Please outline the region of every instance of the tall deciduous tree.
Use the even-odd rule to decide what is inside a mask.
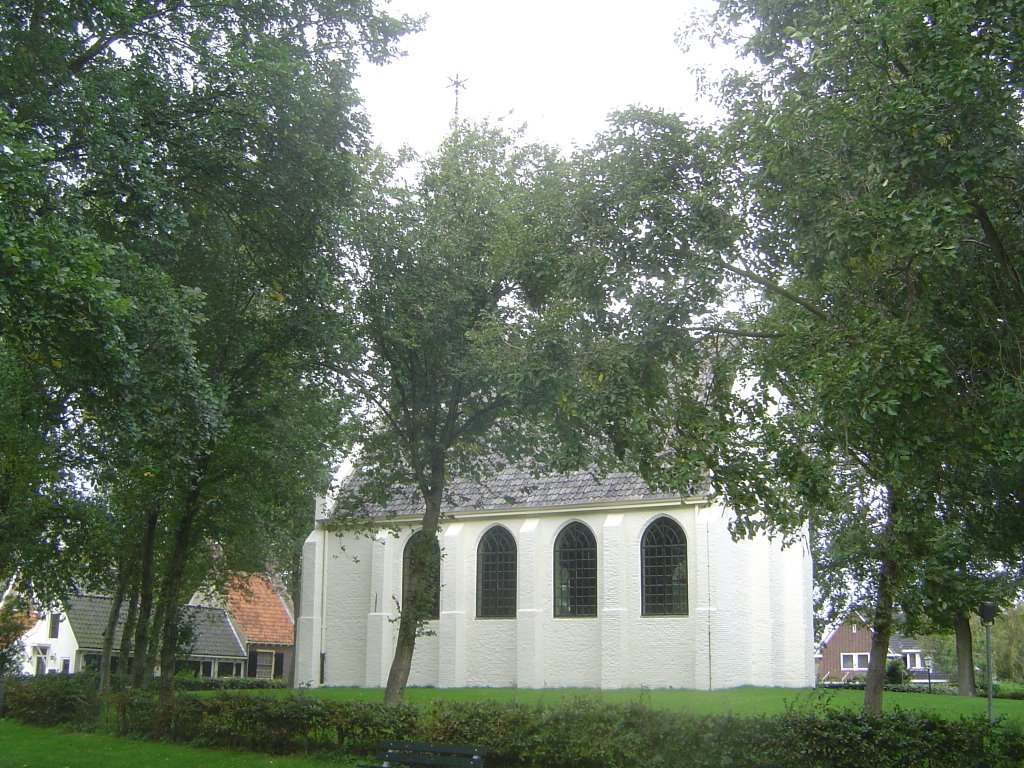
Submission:
[[[770,467],[765,476],[785,478],[801,499],[827,501],[835,515],[818,521],[836,541],[852,545],[875,565],[865,574],[874,588],[877,652],[872,654],[865,708],[877,713],[893,607],[949,537],[977,534],[963,560],[946,567],[968,569],[977,561],[1019,560],[1020,535],[995,539],[980,533],[995,518],[1019,518],[1021,501],[1022,343],[1024,295],[1020,198],[1022,173],[1021,16],[1014,1],[979,5],[963,2],[881,4],[846,0],[809,4],[727,0],[721,4],[719,31],[749,29],[745,44],[762,68],[727,83],[727,146],[734,154],[750,226],[744,242],[745,268],[766,299],[750,316],[752,330],[767,337],[752,353],[764,407],[755,417]]]
[[[358,488],[365,503],[389,498],[396,488],[409,488],[423,503],[421,546],[411,559],[405,583],[396,651],[387,685],[386,702],[400,702],[410,670],[418,625],[426,616],[436,562],[431,562],[448,478],[455,472],[473,471],[490,461],[517,455],[529,440],[520,393],[502,380],[510,374],[508,354],[496,351],[521,349],[527,329],[517,273],[524,251],[528,247],[525,195],[539,188],[552,153],[488,127],[457,126],[434,156],[425,160],[416,182],[410,186],[393,181],[394,164],[383,157],[371,173],[359,207],[363,213],[351,228],[350,251],[359,277],[357,302],[358,332],[364,348],[363,363],[351,378],[365,406],[360,462],[366,481]]]
[[[330,373],[347,354],[344,275],[331,244],[354,182],[353,156],[363,147],[365,124],[351,83],[359,61],[385,61],[410,23],[382,14],[371,0],[340,4],[331,0],[74,5],[45,1],[6,3],[0,13],[0,87],[5,135],[17,132],[21,145],[13,155],[26,169],[16,198],[5,198],[0,341],[37,345],[22,354],[62,371],[59,393],[83,410],[71,423],[86,429],[100,482],[123,521],[124,548],[139,546],[157,594],[163,695],[171,695],[177,635],[177,605],[209,569],[197,566],[219,549],[226,562],[254,565],[273,553],[259,544],[281,543],[293,533],[313,491],[327,483],[331,458],[343,441],[344,397]]]
[[[416,634],[432,593],[431,541],[436,535],[447,482],[452,475],[484,474],[506,461],[519,461],[540,471],[642,464],[659,484],[692,487],[702,478],[701,462],[665,462],[665,442],[693,445],[687,436],[720,428],[704,404],[725,380],[706,364],[705,348],[687,330],[692,319],[718,296],[718,275],[706,267],[715,250],[698,236],[732,219],[719,200],[708,199],[695,178],[717,165],[704,152],[707,144],[671,130],[679,121],[661,113],[621,118],[613,137],[567,160],[492,129],[457,126],[412,187],[390,183],[391,168],[384,163],[359,209],[365,212],[353,230],[352,250],[360,276],[357,305],[365,361],[354,377],[366,407],[358,494],[363,504],[385,501],[398,488],[411,488],[423,504],[421,550],[410,559],[394,659],[385,700],[399,701],[409,673]],[[663,226],[650,210],[673,207],[678,230]],[[685,286],[670,278],[687,266]]]

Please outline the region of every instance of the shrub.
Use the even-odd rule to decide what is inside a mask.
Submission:
[[[117,732],[123,735],[130,735],[148,738],[157,736],[155,725],[157,721],[156,715],[157,697],[151,692],[140,690],[126,690],[111,694],[107,698],[108,708],[112,709],[116,718],[115,728]]]
[[[889,685],[900,686],[904,685],[909,679],[909,675],[902,659],[889,659],[886,664],[885,675],[885,683]]]
[[[486,746],[490,752],[486,764],[494,767],[523,765],[537,737],[539,708],[513,703],[501,703],[490,701],[472,702],[439,701],[434,703],[424,726],[423,738],[432,741]]]
[[[331,724],[331,705],[321,700],[308,697],[275,698],[219,694],[215,697],[203,699],[189,696],[179,696],[175,714],[175,738],[209,746],[227,746],[274,754],[283,754],[308,748]],[[193,712],[198,713],[201,721],[194,727],[195,716]],[[183,725],[177,727],[179,716]]]
[[[77,724],[83,726],[91,726],[98,716],[99,708],[94,676],[90,675],[47,675],[43,676],[11,678],[6,687],[4,710],[6,715],[27,724],[50,726],[60,724]]]
[[[335,729],[338,747],[347,752],[364,755],[372,754],[380,741],[389,739],[404,740],[413,738],[420,733],[420,714],[416,707],[409,705],[399,705],[391,706],[380,703],[360,701],[348,701],[336,704],[331,716],[331,725]]]
[[[275,679],[237,677],[209,678],[179,675],[175,680],[176,689],[183,692],[200,691],[243,690],[272,689],[283,689],[287,687],[283,680]]]

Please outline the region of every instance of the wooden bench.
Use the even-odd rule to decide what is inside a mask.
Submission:
[[[382,741],[378,748],[376,758],[379,762],[372,765],[364,765],[359,768],[391,768],[395,766],[450,766],[454,768],[483,768],[487,751],[485,747],[439,744],[424,742],[396,741]]]

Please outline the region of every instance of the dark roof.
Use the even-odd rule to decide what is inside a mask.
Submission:
[[[190,656],[222,657],[248,657],[240,641],[232,626],[225,608],[187,605],[183,607],[187,619],[193,630],[193,642],[190,650]]]
[[[190,656],[229,657],[246,658],[245,653],[229,621],[225,609],[201,606],[185,606],[184,610],[193,629],[195,642],[190,649]],[[67,621],[75,635],[80,649],[90,651],[101,651],[103,643],[103,636],[109,616],[112,600],[110,596],[82,595],[71,599],[66,608]],[[120,647],[124,621],[123,611],[115,631],[114,648]]]
[[[108,596],[82,595],[71,599],[65,610],[68,622],[75,635],[80,649],[100,651],[103,645],[103,636],[111,610],[112,598]],[[114,647],[118,648],[121,644],[124,620],[123,614],[117,624],[114,639]]]
[[[456,478],[449,482],[442,508],[443,515],[472,511],[578,506],[595,503],[627,502],[678,498],[678,494],[653,492],[637,474],[615,471],[600,476],[585,470],[564,474],[549,474],[536,477],[524,470],[513,467],[507,467],[484,479]],[[410,488],[395,492],[386,507],[370,509],[370,514],[388,516],[416,515],[422,512],[423,499]],[[350,487],[358,485],[358,476],[351,476]]]
[[[905,636],[898,633],[893,633],[890,638],[889,647],[890,651],[897,654],[901,654],[907,651],[921,651],[921,644],[918,638],[909,636]]]

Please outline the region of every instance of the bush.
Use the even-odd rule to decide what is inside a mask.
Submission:
[[[188,696],[178,697],[174,720],[174,738],[207,746],[225,746],[275,754],[283,754],[308,749],[310,745],[318,741],[332,723],[332,706],[321,700],[308,697],[275,698],[221,694],[205,700]]]
[[[423,739],[444,743],[456,743],[486,746],[490,752],[486,764],[493,767],[524,765],[528,754],[537,740],[538,721],[540,714],[539,708],[520,704],[485,701],[471,703],[448,701],[437,701],[427,717],[422,735]]]
[[[204,691],[239,690],[285,689],[287,686],[283,680],[239,677],[209,678],[180,675],[175,677],[175,689],[183,692]],[[159,678],[153,680],[154,685]]]
[[[338,747],[349,753],[364,755],[373,754],[378,744],[384,740],[407,740],[420,737],[420,713],[416,707],[409,705],[388,706],[381,703],[358,701],[349,701],[336,704],[331,716]]]
[[[893,768],[910,765],[923,768],[966,768],[978,765],[999,768],[1024,765],[1024,735],[1018,727],[1002,724],[992,727],[983,719],[953,721],[906,712],[873,717],[847,711],[791,711],[778,717],[698,717],[684,713],[650,709],[641,704],[609,705],[596,698],[582,698],[547,707],[492,702],[438,702],[424,715],[414,707],[354,701],[335,703],[300,694],[286,697],[220,693],[211,697],[177,695],[170,720],[170,738],[201,745],[242,748],[275,754],[324,749],[367,755],[384,739],[421,739],[446,743],[477,743],[490,749],[489,768],[631,768],[640,764],[652,768],[849,768]],[[59,676],[11,681],[8,714],[24,722],[48,725],[63,722],[96,723],[90,678]],[[149,691],[126,691],[107,696],[121,733],[153,738],[157,698]]]
[[[885,675],[885,683],[889,685],[900,686],[906,684],[910,677],[902,659],[889,659],[886,664]]]
[[[28,724],[47,726],[62,724],[77,724],[83,726],[92,726],[100,712],[94,676],[90,675],[47,675],[43,676],[11,678],[6,686],[4,708],[5,715]]]

